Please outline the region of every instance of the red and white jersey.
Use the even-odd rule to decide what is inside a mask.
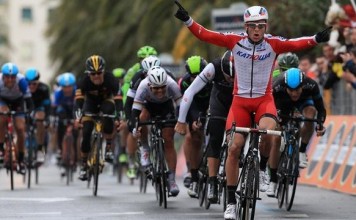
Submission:
[[[208,30],[191,19],[186,24],[192,33],[199,39],[206,42],[229,49],[233,52],[235,65],[235,80],[233,93],[234,95],[246,98],[255,98],[260,97],[266,94],[272,94],[272,77],[273,65],[279,53],[292,52],[309,48],[314,47],[317,43],[314,36],[291,39],[287,39],[280,37],[265,34],[264,38],[260,43],[255,44],[248,39],[247,33],[242,33],[238,34],[234,33],[221,33]]]

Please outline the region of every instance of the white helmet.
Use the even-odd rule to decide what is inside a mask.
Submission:
[[[151,86],[155,87],[159,87],[163,86],[167,84],[167,74],[163,67],[158,66],[154,66],[148,70],[148,79]]]
[[[263,7],[259,6],[254,6],[247,8],[244,13],[244,20],[245,24],[246,22],[262,20],[268,20],[268,14],[267,10]]]
[[[156,56],[151,55],[142,60],[141,64],[143,69],[147,72],[150,68],[156,66],[160,66],[160,59]]]

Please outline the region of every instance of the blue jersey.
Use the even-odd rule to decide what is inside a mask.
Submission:
[[[3,74],[0,74],[0,98],[2,98],[8,100],[15,100],[21,98],[21,97],[26,98],[31,97],[31,94],[28,87],[28,84],[25,78],[22,74],[17,74],[16,77],[16,82],[12,88],[9,88],[4,85],[3,76]]]
[[[72,109],[74,105],[74,101],[75,93],[76,88],[74,86],[73,91],[71,96],[65,96],[62,89],[61,88],[57,89],[54,93],[54,104],[56,107],[61,106],[67,109]]]

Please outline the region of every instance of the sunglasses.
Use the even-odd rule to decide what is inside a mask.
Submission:
[[[6,78],[9,78],[14,79],[18,76],[14,75],[2,75]]]
[[[37,85],[39,83],[37,82],[30,82],[27,84],[31,86],[32,85]]]
[[[98,75],[96,76],[98,76],[102,74],[104,72],[89,72],[89,75],[94,76]]]
[[[255,28],[257,27],[259,29],[267,28],[266,27],[267,24],[265,23],[248,23],[246,24],[248,28],[256,29]]]
[[[150,87],[154,90],[160,90],[161,89],[162,90],[166,88],[166,85],[158,87]]]

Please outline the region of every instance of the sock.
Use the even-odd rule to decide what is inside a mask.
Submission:
[[[107,149],[111,149],[111,139],[106,139],[106,147]]]
[[[4,143],[0,143],[0,150],[3,151],[4,151]]]
[[[173,181],[174,183],[175,179],[175,171],[169,171],[169,173],[168,177],[169,181]]]
[[[227,189],[227,193],[228,199],[227,203],[230,204],[236,204],[236,198],[235,194],[237,187],[236,185],[232,186],[229,186],[228,184]]]
[[[19,162],[23,162],[24,158],[24,152],[19,152],[18,156],[18,160]]]
[[[208,182],[211,184],[213,184],[217,183],[217,176],[212,176],[208,178]]]
[[[260,155],[260,169],[261,171],[265,171],[267,166],[268,157],[267,157]]]
[[[197,182],[199,179],[198,173],[198,169],[191,169],[191,172],[192,182]]]
[[[270,181],[276,183],[277,183],[278,179],[277,174],[277,169],[274,169],[270,168],[270,174],[271,176]]]
[[[43,145],[42,144],[38,144],[37,149],[37,151],[42,151],[43,147]]]
[[[306,151],[307,144],[305,143],[301,143],[301,145],[299,151],[300,152],[305,153]]]

